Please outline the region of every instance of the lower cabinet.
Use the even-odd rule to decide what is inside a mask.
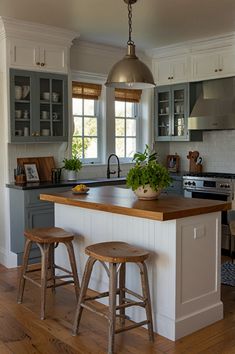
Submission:
[[[54,226],[54,204],[52,203],[40,201],[39,196],[42,193],[48,193],[61,192],[69,189],[67,186],[66,188],[60,187],[62,188],[50,189],[24,190],[10,189],[10,223],[11,251],[17,254],[17,262],[19,266],[22,262],[25,239],[24,238],[24,230],[28,228],[47,227]],[[32,263],[37,263],[40,255],[40,252],[38,247],[35,244],[30,254],[30,259]]]

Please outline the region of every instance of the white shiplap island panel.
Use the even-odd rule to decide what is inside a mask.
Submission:
[[[154,330],[159,334],[172,340],[178,339],[223,318],[223,305],[220,299],[220,264],[221,220],[220,211],[164,221],[155,220],[92,209],[71,205],[62,204],[55,202],[55,225],[75,233],[75,251],[80,279],[82,275],[87,257],[84,252],[85,247],[94,243],[115,240],[125,241],[149,250],[151,255],[147,262],[154,321]],[[103,291],[108,289],[108,279],[103,269],[97,262],[89,287],[94,289]],[[127,264],[127,286],[135,291],[140,291],[139,271],[137,266]],[[62,266],[69,266],[65,250],[61,245],[56,251],[56,262]],[[144,318],[143,310],[138,308],[132,308],[130,314],[136,321]]]

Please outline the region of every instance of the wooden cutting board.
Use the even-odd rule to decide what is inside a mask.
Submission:
[[[53,156],[49,156],[47,157],[35,157],[21,158],[17,158],[17,164],[23,166],[25,165],[23,164],[36,164],[37,169],[38,171],[40,181],[51,181],[51,169],[54,168],[55,168],[55,163],[54,158]]]

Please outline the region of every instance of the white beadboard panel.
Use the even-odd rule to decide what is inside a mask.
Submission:
[[[163,222],[128,216],[64,205],[55,204],[55,224],[75,233],[76,237],[74,243],[79,275],[81,279],[87,257],[84,253],[85,247],[94,243],[116,240],[125,241],[150,251],[150,256],[147,262],[150,291],[154,318],[154,331],[170,339],[175,340],[185,335],[201,328],[222,318],[219,284],[220,284],[219,273],[220,262],[214,258],[219,258],[220,234],[220,213],[214,213],[187,218]],[[108,278],[101,264],[96,262],[89,287],[99,291],[108,291]],[[141,293],[141,287],[139,269],[136,264],[127,264],[126,281],[127,287],[136,292]],[[63,248],[59,247],[56,251],[56,263],[64,267],[68,267],[68,259]],[[145,320],[145,312],[138,308],[127,309],[127,314],[135,321]],[[198,237],[195,241],[193,237],[195,228],[199,228]],[[205,281],[201,278],[205,273]],[[206,226],[201,230],[201,224]],[[107,304],[107,300],[102,302]]]

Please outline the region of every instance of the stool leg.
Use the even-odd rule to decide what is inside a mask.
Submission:
[[[140,269],[141,280],[142,286],[143,296],[145,300],[145,305],[146,315],[148,322],[148,329],[149,337],[150,341],[154,341],[153,323],[152,318],[151,302],[149,288],[148,277],[147,268],[145,262],[138,262],[138,265]]]
[[[109,326],[108,347],[108,354],[113,354],[114,352],[115,329],[116,321],[116,303],[117,283],[117,264],[115,263],[109,263],[109,277],[110,275],[109,284],[109,313],[108,317],[109,319]]]
[[[66,245],[69,256],[71,269],[72,271],[74,283],[76,298],[78,302],[79,294],[79,288],[80,290],[79,280],[78,276],[76,263],[74,251],[73,245],[71,241],[70,242],[66,242],[65,245]]]
[[[23,261],[20,278],[18,290],[17,301],[19,304],[22,303],[24,291],[25,285],[25,277],[24,277],[27,271],[28,261],[31,247],[32,243],[33,242],[26,238],[24,250]]]
[[[44,245],[38,244],[39,247],[41,252],[42,257],[41,262],[41,311],[40,316],[41,320],[44,320],[45,318],[45,310],[46,300],[47,280],[47,275],[49,259],[49,249],[50,245],[48,244],[42,244]]]
[[[119,297],[119,305],[121,305],[125,302],[123,300],[125,297],[125,290],[124,292],[125,284],[126,267],[125,263],[122,263],[120,268],[119,279],[119,292],[120,290]],[[125,308],[121,308],[120,311],[120,322],[122,326],[125,324]]]
[[[79,328],[79,326],[83,310],[82,304],[84,301],[89,283],[90,278],[93,267],[96,261],[96,259],[89,257],[86,263],[81,285],[80,293],[76,310],[73,328],[73,335],[77,335]]]
[[[53,285],[51,289],[52,289],[52,293],[55,293],[56,290],[55,289],[56,282],[55,281],[55,269],[54,252],[54,243],[52,244],[50,244],[49,249],[49,262],[50,276]]]

